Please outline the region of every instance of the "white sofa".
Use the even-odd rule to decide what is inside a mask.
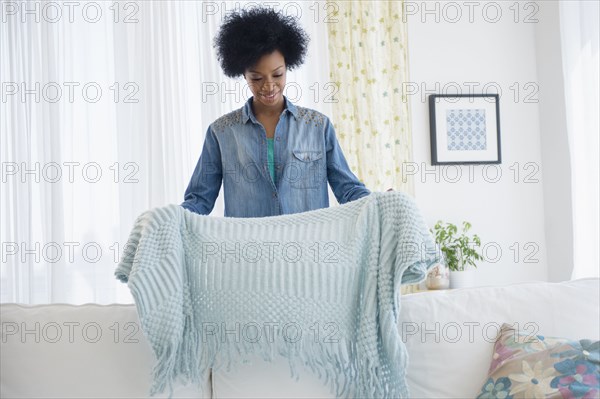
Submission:
[[[475,398],[485,381],[498,328],[504,322],[537,334],[578,339],[586,338],[596,340],[600,339],[600,279],[582,279],[563,283],[521,283],[504,286],[423,292],[403,296],[399,329],[410,355],[407,377],[412,398]],[[153,354],[140,329],[134,305],[48,305],[26,306],[4,303],[0,308],[1,335],[0,398],[27,398],[148,397],[151,369],[154,363]],[[191,386],[176,386],[174,397],[230,398],[235,397],[332,397],[329,389],[307,370],[298,380],[291,379],[288,365],[283,358],[271,363],[255,358],[234,370],[214,372],[204,377],[204,390]]]

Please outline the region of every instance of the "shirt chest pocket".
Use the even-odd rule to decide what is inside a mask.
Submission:
[[[312,189],[321,187],[326,178],[326,172],[324,155],[323,151],[317,150],[293,150],[291,160],[286,167],[284,174],[284,179],[287,179],[291,187],[302,189]]]

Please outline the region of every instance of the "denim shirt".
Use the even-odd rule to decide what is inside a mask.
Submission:
[[[224,191],[225,217],[261,217],[304,212],[329,206],[327,183],[331,185],[332,190],[340,204],[366,196],[371,193],[350,170],[335,135],[334,128],[327,116],[315,110],[294,105],[284,95],[285,107],[280,116],[274,134],[275,184],[272,179],[268,168],[266,131],[252,112],[252,96],[242,108],[225,115],[213,122],[208,128],[200,157],[184,196],[183,208],[204,215],[211,213],[222,182]]]

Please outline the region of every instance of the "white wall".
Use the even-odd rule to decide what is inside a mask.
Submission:
[[[536,57],[536,23],[524,20],[540,19],[541,10],[528,2],[483,2],[471,7],[463,2],[406,2],[409,39],[410,82],[420,87],[418,93],[414,93],[414,85],[408,94],[411,107],[414,160],[422,173],[424,166],[441,174],[438,182],[434,174],[419,173],[414,181],[416,198],[430,225],[439,219],[457,224],[468,219],[473,225],[473,229],[489,247],[488,258],[497,258],[495,263],[487,262],[480,264],[477,285],[499,284],[531,280],[549,280],[548,254],[557,255],[561,248],[547,248],[547,241],[556,246],[557,236],[546,238],[545,211],[545,195],[552,198],[552,193],[544,189],[544,181],[553,178],[554,169],[550,168],[548,175],[542,167],[542,160],[551,161],[553,146],[559,144],[558,139],[548,144],[546,154],[542,154],[540,119],[538,68]],[[473,92],[482,93],[486,84],[491,94],[498,87],[501,95],[500,110],[502,164],[488,168],[482,166],[462,167],[462,178],[453,183],[455,168],[431,166],[427,94],[456,92],[469,93],[469,86],[476,85]],[[563,199],[550,203],[553,210],[562,206]],[[496,170],[503,174],[494,184]],[[502,249],[498,258],[494,248]],[[425,13],[424,6],[433,13]]]

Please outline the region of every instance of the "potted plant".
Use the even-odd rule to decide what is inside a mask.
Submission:
[[[459,232],[457,226],[451,223],[444,223],[439,220],[431,231],[440,247],[447,266],[450,271],[450,288],[458,288],[471,286],[474,278],[473,271],[469,266],[477,267],[476,262],[483,259],[477,249],[481,246],[480,238],[475,234],[470,237],[467,233],[471,227],[471,223],[464,221],[462,224],[462,231]]]

